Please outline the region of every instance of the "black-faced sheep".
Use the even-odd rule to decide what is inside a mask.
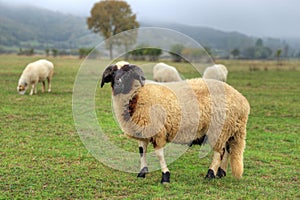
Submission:
[[[168,65],[164,63],[157,63],[153,68],[153,80],[159,82],[167,82],[180,81],[182,80],[178,72],[175,67]]]
[[[213,150],[213,159],[206,176],[208,178],[222,177],[226,175],[228,160],[230,156],[231,167],[233,176],[237,178],[241,178],[243,173],[243,152],[245,147],[246,127],[250,107],[245,97],[226,83],[214,80],[206,80],[199,78],[176,82],[168,83],[145,83],[145,78],[143,72],[138,66],[127,64],[120,68],[115,65],[108,66],[103,73],[101,88],[106,83],[111,83],[113,98],[113,109],[117,119],[123,131],[126,135],[139,141],[139,150],[141,157],[141,170],[137,177],[144,177],[148,171],[146,160],[146,150],[149,143],[153,144],[155,152],[159,159],[162,172],[162,176],[161,183],[170,183],[170,173],[164,157],[164,146],[169,142],[184,144],[201,144],[206,136],[209,143]]]
[[[201,78],[209,79],[213,79],[225,82],[227,81],[228,70],[227,69],[224,65],[220,64],[216,64],[212,66],[206,68],[203,74],[203,77]]]
[[[53,63],[49,61],[44,59],[41,59],[34,62],[28,64],[24,70],[18,82],[18,85],[17,89],[20,94],[25,94],[26,91],[30,84],[32,86],[30,94],[31,95],[32,95],[34,91],[35,95],[37,92],[37,83],[41,81],[43,85],[42,90],[43,93],[45,90],[45,81],[48,80],[48,92],[51,92],[51,82],[54,71],[54,67]]]

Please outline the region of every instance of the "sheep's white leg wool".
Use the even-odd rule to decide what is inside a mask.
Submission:
[[[35,85],[33,82],[32,87],[30,93],[30,95],[33,95],[34,90],[36,94],[36,90]]]
[[[220,179],[221,178],[225,176],[226,176],[227,166],[228,168],[228,163],[229,155],[228,150],[224,150],[224,154],[221,160],[221,163],[219,169],[218,167],[217,175]]]
[[[221,154],[219,153],[220,152],[214,151],[213,158],[212,162],[207,173],[206,178],[211,179],[211,178],[215,178],[216,172],[217,172],[219,167],[221,163]]]
[[[51,92],[51,79],[48,79],[48,92]]]
[[[34,86],[34,94],[37,94],[37,83],[35,83]]]
[[[155,152],[157,156],[159,159],[162,172],[162,178],[161,183],[170,183],[170,173],[168,167],[167,169],[167,164],[166,164],[164,156],[164,152],[163,148],[158,148],[160,149],[156,149]]]
[[[141,164],[140,171],[137,177],[141,178],[145,178],[146,173],[148,173],[148,169],[146,161],[146,153],[148,144],[149,143],[144,141],[140,141],[138,142],[139,146],[139,151],[140,155],[141,159],[140,157]]]

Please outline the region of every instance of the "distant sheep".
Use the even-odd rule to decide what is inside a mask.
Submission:
[[[213,79],[225,82],[227,81],[228,70],[227,69],[224,65],[220,64],[216,64],[212,66],[206,68],[203,74],[203,77],[201,78],[208,79]]]
[[[170,173],[164,157],[164,146],[169,142],[192,145],[193,144],[202,144],[206,137],[214,152],[213,159],[205,178],[226,177],[226,173],[229,157],[233,176],[237,178],[241,178],[243,173],[243,152],[245,147],[246,131],[246,126],[250,109],[249,103],[245,97],[235,89],[224,82],[213,80],[207,80],[200,78],[168,83],[146,83],[142,69],[134,65],[126,64],[122,67],[115,65],[108,66],[103,73],[101,87],[106,83],[111,83],[113,99],[113,107],[115,115],[123,131],[126,135],[139,141],[139,150],[141,158],[141,167],[138,176],[144,178],[148,170],[146,159],[146,152],[148,144],[152,143],[155,149],[155,152],[160,162],[162,173],[161,183],[170,183]],[[212,95],[211,90],[218,89]],[[221,123],[223,127],[215,127]]]
[[[164,63],[159,63],[155,65],[153,69],[153,80],[159,82],[167,82],[180,81],[182,80],[178,72],[175,67],[168,65]]]
[[[26,91],[30,84],[32,87],[30,93],[30,95],[32,95],[34,91],[35,95],[37,92],[37,83],[41,81],[43,85],[42,90],[43,93],[45,90],[45,82],[47,78],[48,84],[48,92],[51,92],[51,82],[54,71],[54,67],[53,63],[49,61],[44,59],[41,59],[34,62],[28,64],[24,70],[19,80],[17,89],[20,94],[25,94]]]

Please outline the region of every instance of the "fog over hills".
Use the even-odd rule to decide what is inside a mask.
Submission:
[[[87,29],[86,21],[85,17],[61,13],[31,6],[14,6],[5,4],[0,2],[0,52],[15,52],[22,48],[33,48],[36,50],[44,51],[45,48],[54,48],[66,50],[75,49],[82,47],[94,47],[104,40],[101,37]],[[187,25],[172,23],[160,23],[153,21],[141,21],[141,27],[147,27],[152,26],[169,28],[183,33],[193,38],[203,46],[208,47],[213,50],[216,54],[225,55],[235,48],[242,50],[255,45],[258,38],[249,36],[245,34],[237,32],[226,32],[211,28],[205,27]],[[273,52],[280,48],[283,49],[288,46],[289,54],[294,54],[298,52],[300,48],[300,42],[297,43],[298,40],[288,39],[266,38],[262,38],[265,46],[269,47]]]

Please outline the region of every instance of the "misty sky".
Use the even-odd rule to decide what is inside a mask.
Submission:
[[[298,0],[126,0],[131,6],[134,13],[136,13],[139,21],[153,21],[177,23],[193,25],[205,26],[227,31],[238,31],[249,35],[263,37],[263,36],[280,37],[295,37],[300,38],[300,1]],[[15,4],[27,4],[45,8],[51,10],[83,16],[89,16],[91,9],[95,2],[99,2],[99,0],[7,0],[2,2],[9,2]]]

